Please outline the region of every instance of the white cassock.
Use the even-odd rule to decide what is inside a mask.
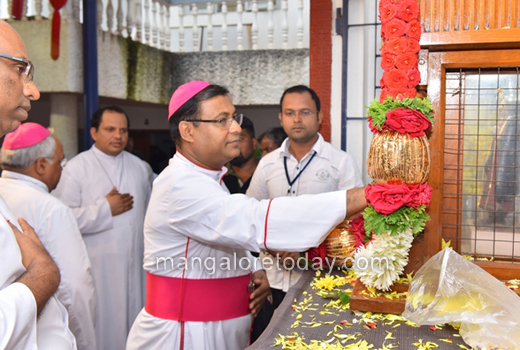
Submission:
[[[76,343],[74,337],[68,328],[68,318],[67,311],[53,295],[48,302],[37,320],[37,306],[33,295],[29,288],[21,283],[12,283],[25,272],[21,259],[21,253],[12,230],[6,221],[0,217],[0,349],[15,350],[31,350],[35,349],[46,350],[65,350],[76,349]],[[16,218],[11,212],[2,198],[0,196],[0,214],[18,227]]]
[[[96,350],[96,343],[94,326],[95,306],[94,287],[91,274],[91,266],[85,246],[75,218],[71,209],[58,199],[49,194],[47,186],[42,182],[32,177],[15,172],[3,170],[0,180],[0,194],[5,200],[16,217],[22,217],[32,226],[47,250],[60,270],[61,278],[60,285],[55,295],[68,311],[70,329],[75,336],[79,350]]]
[[[167,167],[155,180],[145,223],[145,253],[144,268],[148,273],[178,279],[217,279],[244,275],[244,268],[231,269],[219,268],[226,259],[232,262],[247,256],[246,250],[257,251],[264,249],[291,251],[302,251],[318,245],[337,224],[343,221],[346,213],[346,191],[341,191],[311,196],[306,194],[296,198],[284,197],[271,200],[258,201],[241,194],[230,195],[222,181],[227,169],[212,170],[199,167],[177,152]],[[184,349],[203,350],[215,349],[238,350],[248,346],[252,315],[248,315],[229,319],[204,322],[184,322],[152,316],[147,310],[152,292],[149,288],[146,308],[141,311],[132,328],[127,343],[127,350],[142,349],[156,350],[169,349],[179,349],[180,344],[184,343]],[[203,264],[212,258],[217,268],[213,272]],[[216,306],[221,300],[211,300],[213,291],[207,290],[207,299]],[[181,267],[178,263],[184,256],[187,265]],[[203,261],[202,268],[194,262],[198,257]],[[171,258],[173,263],[169,269],[169,262],[162,263],[165,258]],[[212,310],[208,308],[206,313],[211,314]]]
[[[81,153],[69,161],[64,169],[57,188],[52,194],[58,197],[73,210],[85,243],[92,266],[92,272],[96,294],[96,329],[97,345],[100,350],[113,350],[124,349],[128,333],[135,318],[144,304],[145,290],[145,279],[142,267],[143,255],[143,225],[145,213],[151,190],[148,172],[140,159],[125,151],[114,157],[103,153],[94,146],[89,150]],[[115,185],[119,193],[131,193],[134,202],[132,209],[116,216],[112,216],[110,207],[106,197]]]

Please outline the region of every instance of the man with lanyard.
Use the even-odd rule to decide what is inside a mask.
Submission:
[[[281,97],[279,118],[281,124],[288,136],[279,148],[262,158],[253,176],[247,195],[259,200],[276,198],[282,196],[296,196],[304,194],[315,194],[341,190],[346,190],[363,186],[361,175],[355,162],[351,156],[345,152],[334,148],[330,143],[326,142],[318,132],[323,116],[320,107],[320,101],[315,91],[306,86],[298,85],[287,89]],[[255,322],[253,333],[253,339],[257,338],[267,326],[274,311],[282,301],[288,289],[298,281],[302,272],[294,267],[299,257],[299,252],[291,252],[263,251],[260,256],[262,262],[268,260],[270,265],[275,267],[266,271],[270,284],[273,297],[273,304],[265,303]]]
[[[74,337],[68,328],[68,317],[65,307],[53,296],[60,282],[59,270],[39,240],[33,229],[22,218],[16,219],[7,206],[0,196],[0,349],[19,349],[68,350],[77,348]],[[27,119],[31,101],[39,99],[40,93],[33,81],[34,73],[34,66],[28,58],[24,42],[15,30],[4,21],[0,19],[0,137],[15,130],[23,120]]]
[[[286,197],[261,201],[239,194],[231,195],[221,180],[227,171],[225,164],[238,155],[242,116],[236,113],[227,89],[200,80],[181,85],[174,93],[170,101],[169,114],[170,132],[178,150],[170,161],[168,166],[155,180],[145,223],[145,252],[144,267],[147,272],[147,296],[146,305],[137,318],[131,330],[127,343],[127,350],[148,349],[242,350],[249,344],[251,320],[258,312],[269,293],[269,286],[263,270],[258,270],[255,261],[248,252],[262,249],[302,251],[319,244],[334,227],[348,216],[358,212],[366,206],[363,188],[295,198]]]
[[[68,311],[70,328],[76,338],[79,350],[96,350],[96,343],[94,325],[94,314],[95,310],[94,287],[91,274],[91,266],[84,242],[71,209],[49,193],[56,187],[62,172],[62,167],[66,162],[61,141],[47,129],[39,124],[29,122],[20,125],[17,130],[6,135],[0,153],[0,162],[3,170],[0,180],[0,194],[8,204],[13,213],[18,217],[23,217],[37,231],[41,241],[58,266],[61,276],[60,285],[55,295]]]
[[[77,220],[91,261],[96,297],[96,341],[99,349],[119,350],[124,349],[127,336],[133,321],[144,304],[145,286],[144,273],[142,269],[143,253],[143,229],[144,217],[151,190],[149,173],[140,159],[124,150],[128,139],[128,118],[123,110],[116,106],[102,108],[95,112],[91,120],[91,135],[95,142],[93,146],[70,160],[64,170],[57,188],[53,193],[72,209]]]

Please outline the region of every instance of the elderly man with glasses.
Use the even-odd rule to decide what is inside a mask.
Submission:
[[[238,155],[242,116],[237,115],[226,88],[201,81],[195,81],[180,86],[171,97],[169,112],[170,133],[178,151],[155,181],[145,221],[145,252],[144,267],[147,272],[147,303],[134,323],[127,342],[127,349],[241,350],[248,346],[252,321],[269,294],[269,285],[261,266],[249,252],[265,249],[301,251],[318,245],[335,225],[343,221],[345,216],[361,211],[366,205],[363,188],[319,195],[259,201],[241,194],[230,194],[221,180],[227,171],[225,164]]]
[[[17,220],[0,196],[0,213],[3,217],[0,222],[0,349],[76,349],[75,339],[67,326],[67,311],[53,295],[60,284],[60,275],[59,271],[32,228],[21,218]],[[22,39],[15,30],[4,21],[0,21],[0,136],[13,131],[28,117],[31,101],[39,99],[40,93],[32,80],[34,69],[27,57],[26,49]],[[43,206],[42,211],[47,211]]]
[[[90,261],[75,218],[70,208],[50,193],[57,185],[66,162],[61,141],[41,125],[29,122],[20,125],[16,131],[6,135],[0,153],[0,163],[3,170],[0,180],[0,194],[16,216],[25,218],[38,234],[41,241],[58,266],[62,279],[55,295],[68,311],[70,328],[76,338],[79,350],[96,350],[96,343],[94,325],[95,300]]]

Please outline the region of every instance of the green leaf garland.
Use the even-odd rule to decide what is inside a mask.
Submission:
[[[390,111],[399,108],[412,109],[420,112],[429,119],[433,125],[434,114],[434,110],[429,99],[411,98],[405,98],[402,100],[393,100],[389,95],[384,102],[381,104],[377,98],[367,107],[368,109],[367,116],[372,118],[372,123],[378,130],[382,131],[382,127],[386,120],[386,114]]]
[[[425,204],[415,209],[412,207],[403,207],[392,213],[387,215],[384,215],[378,212],[370,205],[365,209],[363,214],[366,233],[367,236],[371,236],[371,234],[379,235],[390,230],[391,235],[396,235],[411,227],[414,236],[418,235],[424,228],[427,221],[431,219],[426,210]]]

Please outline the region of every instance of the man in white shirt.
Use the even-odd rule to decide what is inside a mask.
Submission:
[[[323,114],[320,109],[320,100],[315,91],[304,85],[297,85],[285,90],[281,98],[279,118],[281,124],[288,136],[279,148],[262,158],[252,178],[247,195],[258,200],[276,198],[282,196],[296,196],[304,194],[315,194],[341,190],[347,190],[363,186],[360,172],[353,158],[345,152],[335,148],[329,143],[325,141],[318,131],[323,118]],[[260,258],[262,262],[267,261],[272,268],[266,271],[270,284],[273,297],[273,303],[264,305],[255,321],[252,337],[256,340],[268,324],[274,311],[282,301],[288,289],[297,282],[303,272],[293,266],[300,256],[298,252],[270,252],[262,251]]]
[[[127,350],[141,349],[158,350],[164,349],[207,350],[213,349],[240,350],[248,346],[252,319],[258,312],[269,293],[269,286],[263,270],[258,270],[256,262],[247,251],[257,251],[264,249],[301,251],[319,244],[336,224],[343,221],[345,216],[362,210],[366,205],[363,188],[317,195],[259,201],[241,194],[230,194],[221,180],[227,171],[225,164],[238,155],[242,116],[236,113],[227,89],[201,81],[193,81],[179,87],[171,98],[169,112],[170,132],[178,150],[168,165],[155,181],[145,222],[145,252],[144,267],[147,272],[147,304],[137,317],[128,338]],[[257,288],[248,294],[248,286]]]
[[[91,134],[95,144],[88,150],[79,154],[68,162],[57,188],[53,193],[72,209],[77,220],[91,261],[96,297],[96,338],[98,348],[114,350],[124,349],[128,332],[135,318],[144,304],[145,287],[144,272],[142,268],[143,254],[143,225],[145,213],[151,190],[149,173],[140,159],[124,150],[128,139],[128,118],[123,110],[115,105],[98,110],[91,119]]]
[[[67,312],[53,295],[60,284],[59,270],[39,240],[33,229],[20,217],[18,223],[4,201],[0,196],[0,213],[5,219],[0,219],[0,349],[76,349],[75,340],[67,325]],[[33,81],[34,67],[29,60],[23,41],[13,28],[0,19],[0,137],[15,130],[21,121],[27,119],[31,101],[39,99],[40,94]]]
[[[75,218],[70,208],[48,193],[55,188],[61,176],[62,166],[66,161],[61,141],[41,125],[29,122],[19,126],[17,130],[6,135],[0,153],[0,163],[3,170],[0,180],[0,193],[16,217],[23,217],[38,233],[40,239],[60,270],[61,280],[56,296],[68,311],[70,328],[76,338],[79,350],[96,350],[94,323],[95,303],[90,261]]]

